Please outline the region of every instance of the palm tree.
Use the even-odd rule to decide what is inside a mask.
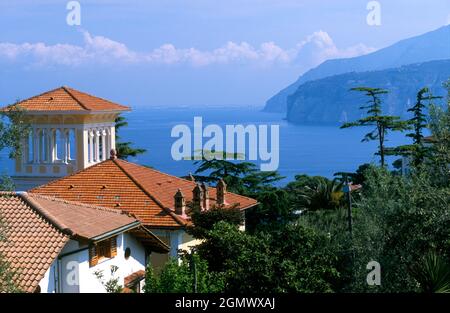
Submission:
[[[323,210],[333,210],[339,208],[344,195],[342,189],[343,183],[337,180],[338,179],[329,180],[323,177],[319,177],[314,185],[308,185],[304,187],[299,196],[301,202],[300,205],[303,209],[310,211]]]
[[[446,262],[435,252],[429,252],[424,258],[420,264],[413,269],[413,275],[420,285],[423,292],[436,293],[450,293],[450,265]]]

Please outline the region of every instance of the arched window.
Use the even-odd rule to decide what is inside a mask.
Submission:
[[[44,129],[40,129],[39,131],[38,129],[38,146],[39,162],[42,163],[45,161],[45,138]]]
[[[76,142],[75,129],[70,129],[69,132],[69,142],[70,150],[69,148],[70,155],[70,159],[72,160],[76,159],[76,152],[77,154],[76,147]]]
[[[55,134],[56,143],[55,152],[55,159],[58,160],[62,160],[64,155],[64,136],[62,131],[60,130],[62,129],[56,129]]]
[[[27,140],[28,149],[26,158],[26,162],[33,162],[34,158],[33,160],[34,154],[33,156],[34,146],[34,142],[33,138],[34,134],[33,132],[30,132],[28,136],[28,142]]]

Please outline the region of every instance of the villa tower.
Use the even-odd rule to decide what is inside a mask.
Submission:
[[[18,106],[25,111],[25,115],[32,128],[28,138],[23,138],[21,157],[16,159],[13,177],[17,190],[26,190],[46,183],[57,178],[63,177],[108,159],[110,150],[115,148],[115,119],[121,112],[130,110],[130,108],[64,86],[19,102]]]

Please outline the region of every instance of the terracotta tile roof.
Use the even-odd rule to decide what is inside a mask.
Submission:
[[[74,201],[118,209],[134,214],[146,225],[153,227],[182,227],[190,223],[189,219],[184,219],[174,213],[174,196],[178,189],[182,191],[188,201],[192,201],[192,191],[195,186],[195,182],[170,175],[142,166],[118,159],[114,160],[107,160],[74,174],[33,189],[29,192],[42,194]],[[237,205],[242,210],[256,205],[257,201],[253,199],[228,192],[227,199],[228,206]],[[210,205],[214,205],[216,200],[216,189],[210,186],[209,190],[210,198]]]
[[[427,143],[431,143],[435,142],[435,138],[432,136],[427,136],[423,138],[423,141]]]
[[[140,270],[136,272],[135,272],[124,278],[124,286],[126,287],[130,287],[137,282],[138,282],[144,279],[145,277],[145,272],[144,270]]]
[[[360,184],[351,184],[350,187],[350,191],[356,191],[361,189],[362,187],[362,185]]]
[[[6,227],[5,235],[8,241],[0,242],[0,251],[17,275],[16,281],[22,290],[28,292],[33,292],[51,264],[71,237],[59,229],[28,204],[26,200],[21,196],[14,194],[0,194],[0,213],[2,220]]]
[[[115,210],[101,207],[78,203],[36,194],[28,194],[29,200],[35,207],[39,207],[40,211],[48,215],[48,217],[59,223],[61,229],[65,229],[71,232],[73,236],[84,238],[89,240],[109,232],[134,224],[140,224],[136,218],[119,210]]]
[[[76,239],[96,240],[101,235],[115,231],[128,231],[146,246],[150,247],[154,251],[165,253],[170,249],[161,240],[148,230],[144,228],[136,218],[119,210],[105,208],[58,199],[36,194],[23,193],[19,194],[9,193],[0,193],[0,214],[2,222],[6,225],[6,242],[0,242],[0,251],[18,274],[17,282],[24,291],[33,292],[51,264],[58,255],[69,239]]]
[[[110,101],[64,86],[19,102],[18,105],[22,108],[28,111],[97,111],[126,111],[131,109],[129,107],[114,103]]]

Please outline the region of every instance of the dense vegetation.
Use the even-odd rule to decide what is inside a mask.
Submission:
[[[375,132],[366,138],[378,140],[380,133],[386,139],[386,130],[412,130],[407,135],[412,141],[409,146],[385,148],[381,142],[377,153],[381,156],[389,151],[411,158],[409,174],[405,175],[389,170],[382,156],[379,164],[362,164],[355,173],[338,173],[335,179],[299,175],[284,187],[276,187],[273,183],[279,179],[277,173],[259,173],[251,164],[219,160],[199,162],[199,173],[213,173],[203,176],[204,180],[214,181],[221,178],[227,181],[230,190],[258,199],[261,205],[246,212],[246,232],[238,230],[241,222],[235,212],[216,208],[206,212],[196,212],[193,216],[194,226],[187,231],[203,241],[193,252],[184,252],[181,262],[170,261],[159,276],[149,271],[147,278],[147,292],[237,292],[241,293],[268,292],[450,292],[450,118],[449,103],[443,108],[431,102],[441,101],[423,89],[418,92],[417,101],[410,110],[412,117],[408,120],[401,120],[383,113],[381,103],[382,92],[374,99],[370,93],[381,89],[358,88],[370,94],[373,101],[367,115],[350,126],[360,126],[366,121],[375,127]],[[432,133],[432,143],[425,144],[422,132],[427,127]],[[351,180],[354,185],[358,184],[359,190],[345,188],[345,179]],[[373,274],[374,264],[380,264],[380,272]],[[374,274],[380,276],[369,284]],[[352,205],[350,211],[348,198],[349,192]],[[427,99],[426,114],[423,105]]]
[[[287,119],[293,123],[326,123],[335,124],[357,119],[361,116],[354,103],[359,99],[356,94],[347,92],[351,88],[357,86],[375,86],[381,89],[386,89],[390,91],[383,106],[383,110],[388,113],[406,119],[411,115],[407,110],[415,101],[415,95],[420,88],[427,85],[434,94],[440,94],[442,84],[450,75],[450,59],[411,64],[396,68],[385,69],[380,71],[356,72],[349,72],[342,74],[309,81],[299,86],[287,99]]]
[[[444,107],[432,103],[442,100],[434,96],[426,89],[418,90],[416,101],[409,110],[412,116],[406,120],[386,114],[381,103],[385,91],[377,88],[360,87],[354,90],[364,91],[370,98],[367,116],[345,126],[374,126],[374,132],[368,134],[365,139],[378,140],[379,146],[376,152],[380,157],[380,164],[362,164],[355,173],[337,173],[335,179],[297,175],[295,180],[282,187],[275,185],[281,178],[277,172],[260,172],[254,164],[234,161],[202,159],[199,163],[194,179],[213,183],[222,178],[230,190],[257,199],[260,204],[246,212],[246,231],[239,230],[243,218],[238,210],[217,207],[205,212],[194,211],[192,217],[194,226],[186,230],[203,242],[192,251],[180,251],[180,262],[172,259],[157,275],[148,266],[145,292],[236,292],[240,293],[287,292],[450,292],[450,80],[445,86],[449,92]],[[0,122],[0,149],[10,147],[12,157],[20,153],[19,138],[29,130],[18,108],[6,113],[14,123]],[[384,159],[384,154],[398,154],[411,159],[410,170],[406,176],[389,170]],[[384,147],[388,130],[412,131],[405,135],[413,140],[410,145],[398,147]],[[16,290],[12,283],[13,273],[0,254],[0,292]],[[380,278],[369,283],[373,273],[373,263],[381,266]],[[3,190],[12,189],[11,183],[6,177],[1,180]],[[117,291],[116,282],[104,284],[109,291]],[[425,142],[423,132],[427,127],[433,136]],[[360,188],[355,190],[346,186],[347,179]],[[0,216],[0,241],[5,238]],[[134,155],[128,152],[121,155]]]
[[[9,149],[11,158],[20,157],[21,150],[20,145],[22,136],[26,137],[29,132],[29,125],[24,118],[23,111],[16,105],[12,105],[0,113],[0,151],[4,149]],[[9,265],[0,252],[0,293],[18,291],[18,289],[13,280],[14,274]],[[0,191],[10,191],[14,190],[14,185],[8,174],[2,174],[0,177]],[[0,213],[0,244],[7,239],[5,233],[5,226],[2,222],[2,218]]]
[[[305,83],[347,73],[357,73],[397,68],[406,65],[428,62],[434,60],[450,60],[450,26],[447,25],[433,31],[417,36],[402,40],[394,44],[371,53],[361,55],[357,57],[330,59],[311,69],[300,76],[297,81],[288,86],[272,97],[266,102],[265,111],[270,112],[286,112],[288,96],[294,94],[299,87]],[[424,82],[416,81],[411,85],[415,85],[415,89],[422,87]],[[438,88],[441,88],[437,80],[426,80]],[[363,84],[381,87],[377,82],[373,81],[369,82],[367,81]],[[318,92],[323,95],[322,89]],[[405,75],[406,79],[411,76]],[[394,82],[396,87],[398,82]],[[305,93],[305,97],[309,96]],[[332,109],[331,105],[328,109]]]

